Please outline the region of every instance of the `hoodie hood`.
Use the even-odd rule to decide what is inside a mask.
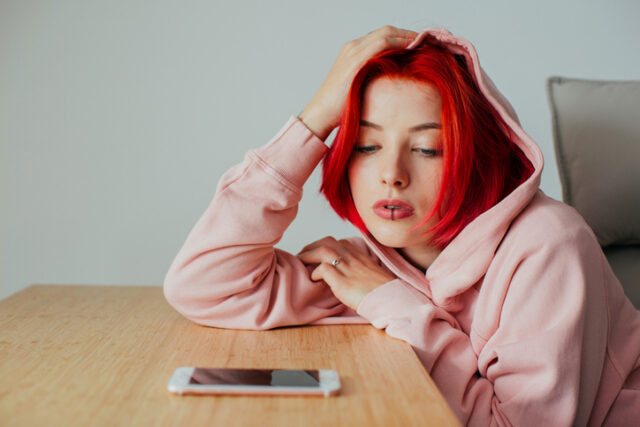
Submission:
[[[421,44],[427,35],[432,36],[444,44],[452,53],[464,56],[466,64],[482,94],[487,98],[513,132],[512,139],[524,153],[534,167],[534,171],[529,178],[498,203],[477,217],[462,230],[444,249],[429,267],[425,275],[405,260],[395,249],[382,245],[369,234],[362,233],[363,238],[370,248],[395,275],[411,284],[442,307],[451,307],[456,304],[456,297],[474,285],[484,276],[498,246],[512,221],[527,206],[539,189],[541,172],[543,168],[543,159],[540,149],[521,127],[514,109],[481,68],[475,48],[466,40],[452,35],[449,31],[442,29],[429,29],[420,33],[406,49],[413,49]]]

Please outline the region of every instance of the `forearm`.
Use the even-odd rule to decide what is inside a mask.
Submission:
[[[292,256],[285,256],[280,250],[280,258],[274,247],[295,217],[302,194],[302,187],[326,151],[326,147],[302,122],[291,116],[284,127],[264,146],[247,153],[244,161],[227,172],[219,182],[215,196],[188,236],[166,275],[164,286],[168,301],[186,316],[203,323],[215,325],[219,317],[250,301],[259,304],[263,296],[255,294],[259,286],[277,288],[282,275],[274,274],[277,268],[290,273],[289,281],[299,280],[308,274],[301,262]],[[234,308],[223,307],[227,299],[235,296]],[[270,304],[267,295],[263,304]],[[300,303],[307,297],[301,296]],[[236,298],[244,299],[241,304]]]
[[[542,333],[513,342],[501,343],[495,338],[480,348],[474,348],[468,335],[458,327],[454,318],[444,310],[436,306],[425,296],[401,280],[397,280],[377,289],[364,299],[358,308],[358,314],[368,319],[378,328],[385,329],[388,334],[411,344],[419,358],[463,425],[570,425],[576,414],[576,397],[580,382],[580,366],[574,361],[579,359],[581,348],[577,346],[548,350],[549,334]]]
[[[508,425],[499,413],[492,414],[492,405],[494,397],[493,386],[488,380],[477,376],[477,361],[468,336],[460,330],[454,318],[445,311],[433,305],[427,298],[402,280],[398,279],[378,288],[366,296],[358,308],[358,314],[370,320],[373,326],[386,330],[387,334],[411,344],[417,355],[460,420],[464,424],[471,423],[471,419],[482,420],[483,425]]]
[[[332,125],[327,120],[324,114],[314,111],[312,106],[308,106],[297,116],[299,120],[303,122],[308,129],[312,132],[320,139],[324,141],[329,135],[333,129]]]

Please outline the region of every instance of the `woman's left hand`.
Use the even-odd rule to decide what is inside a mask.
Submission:
[[[365,295],[381,285],[395,279],[393,275],[385,270],[372,259],[347,240],[337,240],[331,236],[327,236],[304,247],[297,255],[305,264],[319,264],[311,274],[311,279],[315,281],[324,280],[338,299],[355,311]],[[338,262],[332,265],[337,258]]]

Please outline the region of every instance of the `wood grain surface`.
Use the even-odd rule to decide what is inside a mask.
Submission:
[[[337,425],[354,426],[430,426],[459,425],[452,412],[408,344],[393,338],[369,325],[300,326],[261,331],[231,330],[200,326],[184,318],[166,303],[160,287],[36,285],[28,288],[0,302],[0,426],[59,426],[116,425],[317,426]],[[336,369],[342,382],[341,395],[333,397],[227,396],[177,396],[167,391],[167,382],[176,367],[187,366],[275,369]]]

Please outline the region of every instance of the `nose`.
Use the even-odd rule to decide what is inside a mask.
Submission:
[[[409,183],[409,174],[406,166],[403,161],[402,157],[399,153],[395,154],[390,154],[386,156],[381,156],[380,161],[380,180],[382,184],[398,188],[405,188]]]

